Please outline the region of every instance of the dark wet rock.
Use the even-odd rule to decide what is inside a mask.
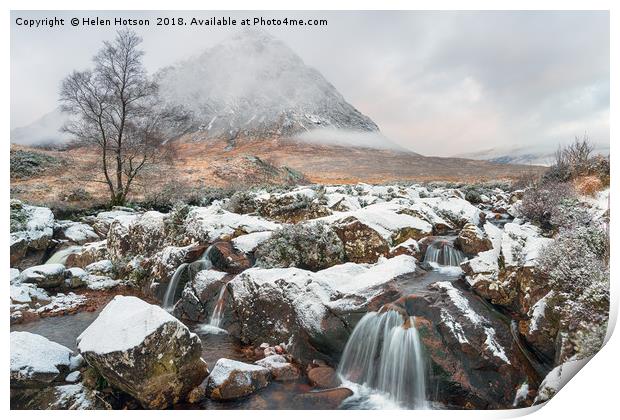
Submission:
[[[229,359],[222,358],[217,361],[208,378],[206,391],[209,398],[217,400],[231,400],[243,397],[251,394],[260,389],[265,387],[269,384],[271,377],[269,369],[261,366],[249,364]]]
[[[104,309],[99,316],[78,338],[78,348],[86,361],[92,367],[113,387],[133,396],[144,408],[165,408],[186,398],[188,393],[201,383],[208,374],[206,363],[201,359],[202,346],[199,338],[180,322],[158,306],[150,305],[136,297],[116,296]]]
[[[413,295],[401,298],[391,306],[415,318],[415,323],[431,363],[430,383],[433,389],[437,389],[437,400],[448,405],[463,406],[468,405],[472,408],[499,408],[511,406],[514,399],[515,391],[523,382],[529,379],[532,369],[524,359],[512,336],[509,325],[502,316],[486,305],[472,293],[462,289],[453,283],[441,282],[433,286],[436,292],[423,297]]]
[[[311,369],[307,372],[308,379],[311,385],[320,388],[334,388],[340,385],[341,382],[333,368],[326,366],[318,367]]]
[[[294,397],[294,402],[295,404],[307,409],[318,409],[333,410],[338,408],[345,399],[353,395],[353,392],[347,388],[335,388],[337,389],[332,389],[315,392],[300,394]]]
[[[245,253],[235,250],[230,242],[219,241],[215,243],[209,248],[208,257],[216,269],[230,273],[236,274],[252,266],[252,263]]]
[[[78,382],[77,384],[60,385],[41,389],[32,389],[12,391],[11,396],[11,409],[34,410],[106,410],[112,408],[111,404],[105,400],[105,396],[99,391],[87,388]]]
[[[188,279],[183,288],[181,294],[180,299],[175,306],[174,311],[175,316],[197,322],[207,320],[216,305],[223,287],[232,277],[226,273],[214,270],[200,270],[192,279]],[[226,320],[230,314],[226,306],[224,314]],[[226,295],[221,298],[227,299]]]

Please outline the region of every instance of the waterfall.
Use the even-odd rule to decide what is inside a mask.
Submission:
[[[434,263],[443,266],[459,266],[461,262],[465,261],[466,259],[465,255],[459,250],[455,249],[452,243],[448,240],[442,239],[438,239],[431,243],[426,250],[424,261],[430,263]]]
[[[188,282],[191,282],[195,276],[200,271],[210,269],[212,264],[208,256],[211,247],[208,247],[201,256],[201,258],[191,263],[183,263],[177,268],[169,282],[163,300],[162,305],[166,310],[171,311],[176,303],[175,299],[179,283],[184,272],[188,271]]]
[[[209,325],[213,327],[220,328],[221,323],[222,321],[225,304],[226,290],[226,282],[221,288],[209,322]]]
[[[70,246],[54,253],[44,264],[65,264],[67,259],[69,255],[79,252],[82,248],[82,246]]]
[[[408,408],[426,408],[426,369],[423,348],[413,318],[404,323],[402,315],[394,311],[388,311],[384,313],[369,312],[359,322],[352,333],[345,347],[338,369],[338,373],[343,379],[372,388],[384,394],[391,400]]]
[[[168,284],[168,286],[162,302],[165,309],[169,311],[174,307],[175,301],[176,290],[181,277],[184,271],[189,264],[187,263],[182,263],[176,270]]]

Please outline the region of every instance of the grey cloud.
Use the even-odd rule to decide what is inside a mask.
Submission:
[[[603,145],[609,145],[609,16],[607,12],[568,11],[558,12],[315,12],[260,12],[263,16],[328,18],[329,26],[319,28],[265,28],[286,43],[308,64],[319,70],[354,106],[374,120],[389,139],[416,152],[432,155],[451,155],[492,148],[512,148],[518,145],[555,146],[587,131],[593,140]],[[59,80],[72,69],[90,67],[90,58],[103,40],[112,37],[115,28],[84,29],[62,28],[51,30],[27,31],[13,25],[11,39],[12,127],[27,124],[55,107]],[[228,36],[233,28],[151,28],[137,29],[144,38],[145,62],[151,72],[201,51]],[[240,18],[260,14],[255,12],[174,12],[174,16],[230,15]],[[99,16],[126,16],[140,14],[133,12],[100,12]],[[67,17],[80,16],[84,13],[57,12]],[[17,14],[33,16],[36,12],[12,12],[13,19]],[[146,12],[139,15],[162,16],[160,12]]]

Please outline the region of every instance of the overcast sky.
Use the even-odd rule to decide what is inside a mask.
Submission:
[[[493,148],[509,149],[521,146],[552,147],[587,132],[592,140],[602,145],[609,145],[609,16],[606,12],[316,12],[260,12],[265,17],[327,18],[328,27],[275,27],[264,28],[284,41],[310,65],[316,68],[356,107],[375,121],[388,138],[419,153],[446,156]],[[144,38],[145,64],[151,72],[208,48],[239,28],[191,27],[154,27],[156,16],[208,17],[212,16],[255,17],[257,12],[188,12],[171,13],[167,12],[87,12],[12,12],[11,51],[11,128],[26,125],[56,107],[60,80],[72,70],[91,67],[91,59],[103,40],[112,38],[118,27],[70,27],[29,29],[15,25],[16,17],[39,18],[59,16],[67,19],[85,16],[151,18],[151,26],[135,28]]]

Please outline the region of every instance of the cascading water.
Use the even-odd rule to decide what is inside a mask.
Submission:
[[[209,322],[209,325],[213,327],[220,328],[222,322],[224,309],[225,305],[226,291],[226,283],[221,288]]]
[[[175,298],[176,298],[178,286],[182,277],[187,270],[188,276],[188,281],[192,281],[196,274],[200,271],[210,269],[212,264],[208,256],[211,247],[208,247],[202,255],[201,258],[191,263],[182,263],[176,270],[168,284],[162,303],[163,308],[169,311],[172,310],[176,302]]]
[[[467,259],[464,254],[459,250],[455,249],[451,241],[444,239],[438,239],[431,243],[426,250],[424,261],[430,263],[434,263],[443,266],[458,266]]]
[[[427,407],[426,394],[426,368],[423,348],[413,318],[404,323],[402,315],[394,311],[388,311],[384,313],[370,312],[361,319],[352,333],[345,347],[338,369],[338,373],[343,380],[353,382],[376,390],[386,395],[388,399],[403,407],[423,409]]]
[[[67,259],[70,254],[76,253],[82,250],[82,246],[70,246],[58,251],[53,254],[44,264],[65,264]]]

